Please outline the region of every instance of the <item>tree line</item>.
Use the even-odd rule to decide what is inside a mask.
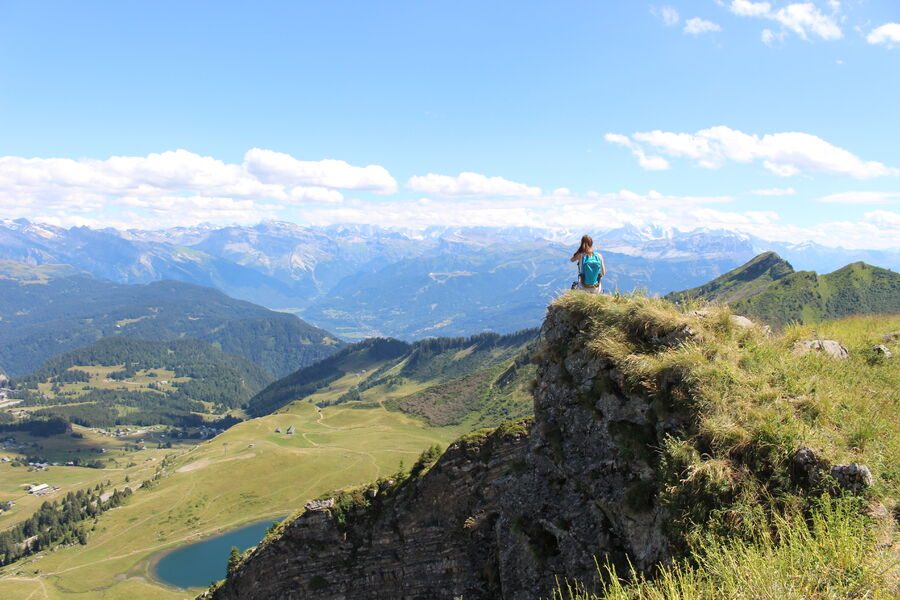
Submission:
[[[107,510],[121,506],[132,493],[131,489],[127,487],[122,491],[116,490],[105,500],[101,500],[106,487],[99,484],[92,489],[70,492],[60,501],[44,502],[38,511],[28,519],[7,530],[0,533],[0,566],[4,566],[22,558],[62,544],[86,544],[88,536],[87,521],[94,519]]]

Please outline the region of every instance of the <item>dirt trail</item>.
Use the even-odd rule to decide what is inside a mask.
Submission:
[[[249,459],[255,457],[257,453],[247,453],[221,459],[215,460],[204,458],[180,467],[176,469],[175,473],[186,473],[204,468],[210,465],[228,461]]]

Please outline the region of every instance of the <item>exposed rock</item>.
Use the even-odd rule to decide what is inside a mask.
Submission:
[[[852,492],[859,492],[871,486],[874,482],[874,478],[870,470],[866,465],[857,463],[836,465],[831,468],[830,474],[837,482],[840,487]]]
[[[884,358],[888,359],[892,358],[892,352],[884,345],[880,344],[873,347],[872,350],[876,355],[880,355]]]
[[[767,335],[771,333],[771,328],[767,325],[761,325],[742,315],[730,315],[729,319],[732,325],[741,329],[759,328]],[[689,312],[689,315],[703,319],[710,315],[711,311],[707,309],[700,309]]]
[[[751,328],[756,326],[756,324],[748,318],[743,316],[737,315],[731,315],[730,320],[732,324],[738,327],[743,328]]]
[[[793,352],[798,355],[803,355],[812,352],[822,352],[834,358],[841,360],[849,358],[849,351],[840,343],[833,340],[809,340],[805,341],[797,341],[793,346]]]
[[[312,500],[307,502],[304,507],[306,511],[321,511],[329,509],[334,506],[335,502],[335,498],[328,498],[326,499],[322,499]]]
[[[621,372],[589,350],[583,323],[572,322],[568,313],[551,306],[543,331],[546,358],[539,364],[532,426],[502,427],[488,437],[471,435],[452,445],[426,474],[395,487],[384,486],[374,499],[359,493],[360,508],[345,510],[343,502],[307,512],[283,526],[281,535],[260,545],[210,597],[220,600],[276,598],[343,599],[482,599],[531,600],[551,597],[559,574],[587,583],[597,581],[595,557],[606,558],[624,570],[629,559],[636,569],[647,572],[670,557],[666,510],[657,500],[654,448],[660,447],[667,435],[686,427],[686,417],[657,411],[649,399],[624,392]],[[647,333],[647,343],[670,343],[690,333],[680,326],[675,334]]]
[[[900,331],[896,332],[889,333],[884,335],[882,339],[884,343],[890,343],[895,341],[900,340]]]
[[[807,447],[798,450],[794,455],[792,459],[792,477],[795,483],[804,488],[808,488],[816,486],[821,480],[821,475],[829,469],[829,463],[818,456],[817,452]]]

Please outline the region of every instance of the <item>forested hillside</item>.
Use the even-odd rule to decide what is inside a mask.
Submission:
[[[780,327],[793,322],[811,323],[858,314],[900,313],[900,275],[892,271],[858,262],[846,266],[832,273],[821,275],[808,271],[794,271],[791,265],[776,254],[769,252],[758,256],[746,264],[725,274],[702,286],[666,296],[671,300],[683,302],[693,298],[730,304],[735,312]]]
[[[181,282],[165,281],[142,285],[123,285],[62,271],[63,277],[54,277],[55,271],[43,267],[31,272],[20,266],[16,275],[0,278],[0,367],[13,377],[27,374],[55,355],[89,345],[104,337],[117,336],[155,341],[191,338],[213,344],[225,352],[244,357],[277,378],[334,353],[342,344],[326,332],[310,325],[292,315],[272,311],[245,301],[235,300],[215,290]]]
[[[61,416],[81,425],[92,427],[106,427],[125,424],[146,425],[160,424],[183,425],[200,423],[199,414],[220,414],[230,409],[239,407],[271,380],[271,375],[246,359],[225,353],[206,343],[195,340],[179,340],[168,342],[154,342],[116,337],[104,339],[90,346],[53,358],[31,375],[18,381],[24,397],[17,409],[34,407],[33,414],[40,416]]]

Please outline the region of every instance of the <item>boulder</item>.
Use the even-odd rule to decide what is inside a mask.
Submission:
[[[858,493],[871,486],[874,482],[874,478],[870,470],[866,465],[857,463],[844,464],[836,465],[831,468],[830,474],[837,482],[840,487],[846,490]]]
[[[884,358],[888,359],[892,358],[892,353],[884,344],[880,344],[873,347],[872,351],[875,355],[879,355]]]
[[[754,327],[756,325],[753,321],[746,317],[738,315],[731,315],[730,318],[732,325],[745,329]]]
[[[797,355],[804,355],[813,352],[821,352],[839,360],[844,360],[849,358],[849,351],[840,343],[833,340],[808,340],[804,341],[797,341],[793,346],[793,352]]]
[[[886,343],[894,342],[895,341],[900,340],[900,331],[889,333],[883,336],[882,340]]]

